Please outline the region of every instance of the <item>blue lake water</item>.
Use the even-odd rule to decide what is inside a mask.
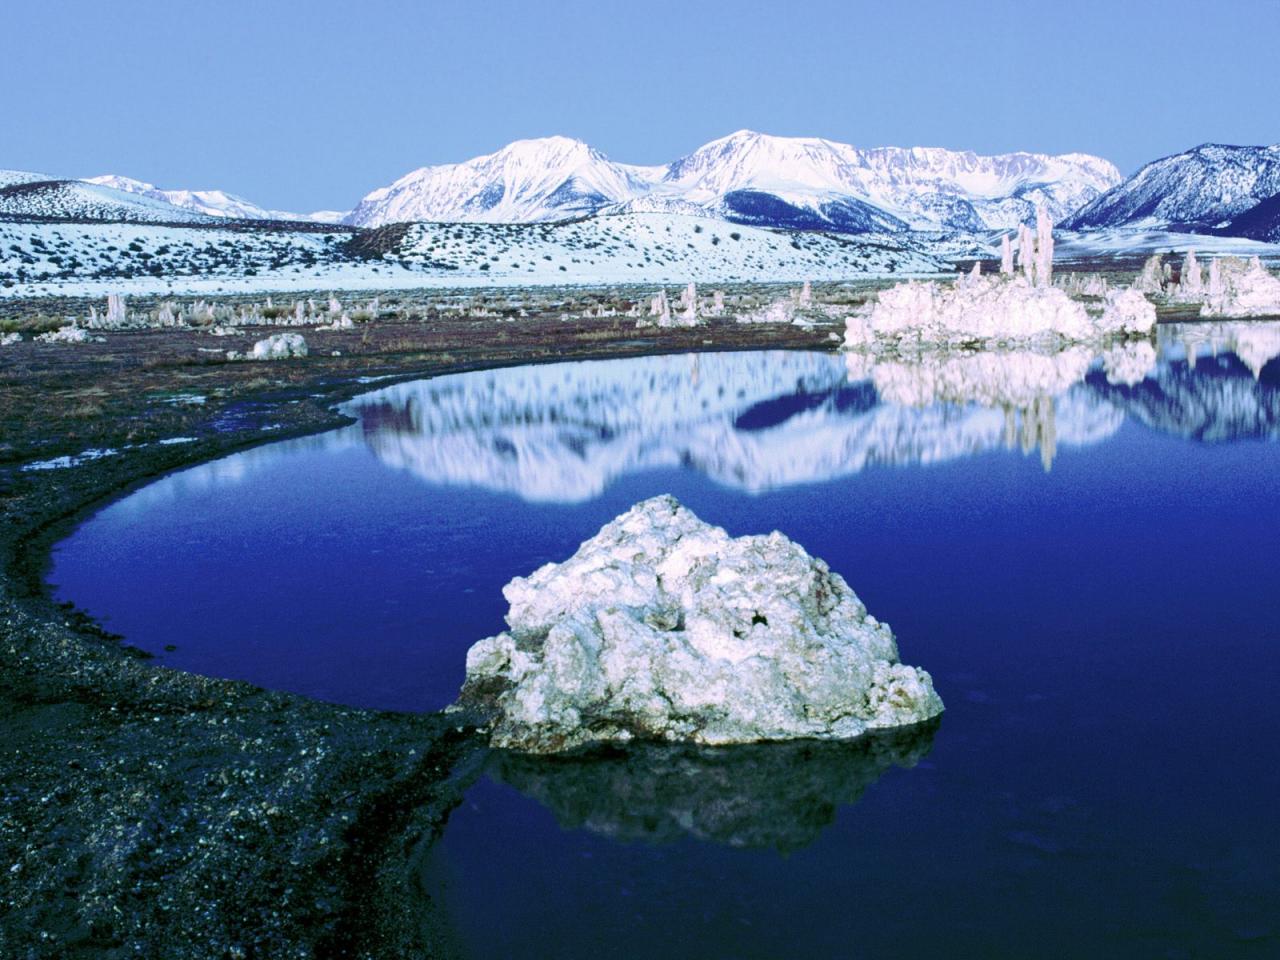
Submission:
[[[422,917],[448,927],[457,955],[484,957],[986,957],[1280,957],[1280,609],[1280,332],[1272,325],[1162,327],[1160,349],[991,354],[892,362],[803,353],[712,354],[564,364],[465,374],[387,388],[349,403],[358,424],[319,437],[273,444],[171,475],[101,510],[54,551],[54,588],[167,665],[362,706],[424,711],[456,696],[468,645],[503,628],[503,584],[560,558],[637,500],[665,491],[735,535],[779,529],[832,565],[897,636],[904,661],[928,668],[947,709],[938,727],[851,745],[774,745],[705,751],[649,746],[562,761],[493,755],[421,865]]]

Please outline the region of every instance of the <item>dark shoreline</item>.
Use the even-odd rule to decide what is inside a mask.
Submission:
[[[406,908],[423,906],[413,887],[412,864],[439,834],[482,747],[457,718],[357,710],[162,668],[49,597],[43,581],[51,547],[88,514],[158,476],[265,442],[320,432],[351,421],[332,410],[339,401],[398,380],[533,362],[732,349],[829,349],[828,330],[725,323],[685,330],[636,331],[616,322],[530,318],[518,332],[486,323],[380,324],[358,352],[333,359],[326,352],[354,345],[359,334],[302,332],[317,351],[304,360],[251,364],[210,363],[193,353],[201,335],[185,331],[110,334],[106,345],[23,345],[0,357],[8,403],[0,400],[0,715],[6,718],[0,743],[0,957],[172,956],[191,957],[432,956],[442,948],[430,916],[406,922]],[[94,447],[128,445],[131,449],[67,469],[22,472],[21,464]],[[206,392],[209,401],[197,407],[155,403],[153,393],[177,388]],[[157,439],[194,435],[196,442],[159,446]],[[77,411],[88,393],[95,408],[88,417]],[[375,385],[356,381],[363,375],[386,376]]]

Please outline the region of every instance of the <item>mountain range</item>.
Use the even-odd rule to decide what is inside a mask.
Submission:
[[[513,142],[495,153],[458,163],[424,167],[366,195],[349,213],[332,211],[298,214],[266,208],[222,190],[162,189],[144,181],[113,174],[73,181],[14,171],[0,171],[0,214],[135,221],[202,222],[207,218],[337,223],[369,228],[404,221],[465,222],[537,222],[569,219],[600,213],[674,213],[714,218],[747,225],[847,233],[889,233],[915,230],[977,233],[1008,229],[1033,218],[1036,204],[1043,203],[1055,219],[1066,216],[1122,180],[1109,161],[1083,154],[1053,156],[1025,152],[988,156],[939,148],[862,148],[819,138],[782,138],[744,130],[711,142],[668,164],[645,166],[615,162],[584,142],[559,136]]]
[[[84,182],[148,198],[211,217],[330,223],[340,222],[346,215],[343,211],[321,211],[305,214],[265,209],[243,198],[218,190],[164,190],[142,181],[119,175],[104,175],[86,178]]]
[[[1110,162],[1083,153],[1055,156],[1027,153],[986,156],[937,148],[860,148],[819,138],[782,138],[744,130],[709,143],[667,165],[643,166],[618,163],[581,141],[560,137],[517,141],[496,152],[461,163],[421,168],[367,195],[344,220],[351,225],[372,226],[408,220],[506,222],[554,220],[603,212],[661,211],[698,214],[751,225],[857,233],[902,231],[907,229],[980,231],[1010,228],[1033,217],[1036,202],[1044,203],[1053,217],[1062,218],[1122,180]]]
[[[940,234],[990,242],[994,235],[1033,219],[1036,205],[1043,205],[1060,228],[1107,240],[1107,248],[1135,247],[1139,230],[1153,243],[1169,245],[1168,233],[1191,233],[1280,243],[1280,146],[1204,145],[1151,162],[1126,179],[1106,160],[1080,153],[1054,156],[1024,152],[990,156],[938,148],[862,148],[818,138],[782,138],[744,130],[711,142],[670,163],[646,166],[615,162],[584,142],[560,136],[516,141],[491,154],[458,163],[424,167],[366,195],[352,210],[299,214],[266,208],[223,190],[164,189],[123,175],[101,175],[82,180],[59,179],[32,172],[0,170],[0,219],[210,224],[228,220],[298,225],[297,229],[378,227],[401,222],[544,223],[604,214],[678,214],[765,228],[852,234]]]

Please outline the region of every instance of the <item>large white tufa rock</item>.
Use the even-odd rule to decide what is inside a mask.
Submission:
[[[307,356],[308,351],[307,344],[302,335],[294,333],[283,333],[270,336],[255,343],[248,355],[248,359],[255,360],[273,360]]]
[[[1148,332],[1155,319],[1154,308],[1143,310],[1134,297],[1141,298],[1141,294],[1109,301],[1101,316],[1096,318],[1061,289],[1036,283],[1025,274],[961,277],[951,286],[933,282],[905,282],[882,292],[870,307],[846,321],[845,347],[855,349],[882,344],[950,345],[976,343],[1018,344],[1041,341],[1089,342],[1112,336]]]
[[[1268,272],[1257,257],[1247,261],[1240,258],[1227,257],[1211,260],[1209,281],[1201,312],[1202,316],[1234,318],[1272,316],[1280,316],[1280,279]]]
[[[1142,334],[1149,333],[1157,324],[1157,314],[1154,306],[1140,291],[1131,288],[1113,291],[1105,295],[1103,313],[1098,323],[1104,331]]]
[[[641,502],[604,527],[564,563],[548,565],[506,585],[509,631],[476,643],[468,652],[461,704],[489,713],[492,745],[536,753],[560,753],[592,742],[643,739],[721,744],[800,738],[849,739],[870,730],[917,723],[938,715],[944,709],[927,672],[900,663],[892,631],[872,616],[841,577],[780,533],[732,538],[722,529],[705,523],[668,495]]]

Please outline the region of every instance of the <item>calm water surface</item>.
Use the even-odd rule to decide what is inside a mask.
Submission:
[[[651,746],[558,761],[493,755],[421,865],[421,912],[405,921],[447,926],[456,955],[483,957],[1237,957],[1280,957],[1280,564],[1280,329],[1260,324],[1162,329],[1160,348],[978,355],[898,364],[802,353],[715,354],[567,364],[458,375],[389,388],[352,401],[359,424],[316,438],[275,444],[172,475],[102,510],[55,551],[54,588],[168,665],[363,706],[425,711],[448,704],[461,684],[466,647],[503,627],[502,584],[560,558],[637,500],[666,491],[735,535],[780,529],[842,573],[871,610],[895,628],[904,660],[929,668],[948,709],[937,727],[848,745],[799,744],[703,750]]]

